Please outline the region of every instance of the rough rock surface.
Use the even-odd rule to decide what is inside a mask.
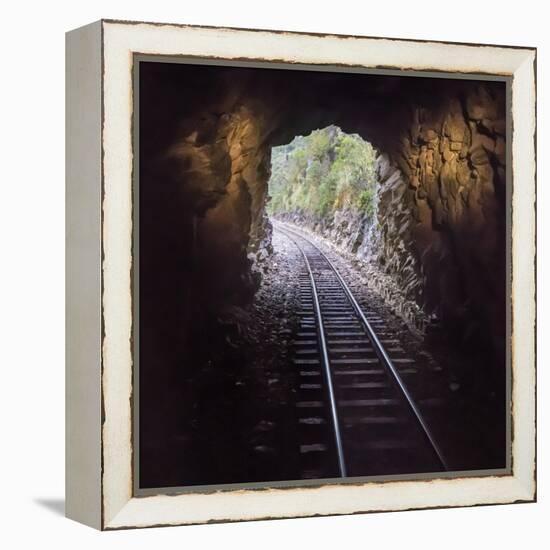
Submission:
[[[344,246],[374,260],[379,268],[379,285],[389,294],[403,297],[403,316],[436,316],[448,335],[458,343],[482,348],[503,368],[505,303],[505,89],[503,83],[296,71],[260,70],[145,63],[141,68],[141,201],[148,206],[141,216],[141,265],[149,265],[147,280],[142,279],[142,313],[151,323],[151,338],[141,348],[154,357],[165,354],[161,341],[171,338],[184,339],[193,331],[204,332],[205,325],[252,301],[270,251],[271,228],[265,213],[271,147],[334,123],[348,133],[358,133],[380,151],[378,216],[372,242],[364,228]],[[177,369],[177,353],[165,361]],[[160,286],[167,299],[153,293]]]
[[[340,249],[353,254],[371,266],[370,283],[403,318],[422,332],[436,321],[452,333],[457,344],[484,348],[502,364],[504,355],[505,279],[505,123],[503,97],[493,96],[481,85],[461,98],[451,97],[435,111],[425,107],[413,107],[407,131],[389,153],[380,154],[377,160],[377,217],[373,221],[360,212],[349,209],[338,211],[332,219],[311,219],[298,212],[291,213],[285,218],[309,227],[335,243]]]
[[[419,107],[414,109],[408,136],[404,136],[395,160],[409,186],[406,190],[401,186],[389,196],[385,191],[387,183],[382,182],[382,193],[379,210],[391,218],[394,211],[400,217],[393,228],[387,227],[388,239],[395,234],[399,242],[394,249],[399,250],[403,244],[420,263],[419,303],[427,313],[435,313],[444,324],[456,328],[458,339],[465,345],[479,345],[478,339],[488,334],[493,351],[502,359],[505,340],[505,200],[505,135],[504,96],[492,95],[489,89],[480,84],[462,97],[450,97],[438,111]],[[380,174],[388,173],[384,166]]]

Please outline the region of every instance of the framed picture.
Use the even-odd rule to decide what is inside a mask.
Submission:
[[[103,20],[67,33],[67,516],[99,529],[110,529],[534,501],[536,494],[535,396],[535,154],[536,50],[532,48],[202,27]]]

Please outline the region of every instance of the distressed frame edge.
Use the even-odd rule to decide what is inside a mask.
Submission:
[[[96,21],[65,34],[66,77],[65,146],[66,150],[65,205],[66,276],[65,305],[66,318],[65,401],[65,516],[97,529],[103,528],[102,516],[101,361],[102,318],[101,313],[102,279],[101,272],[101,231],[102,141],[101,137],[102,115],[102,21]]]
[[[327,33],[308,31],[293,31],[282,29],[253,28],[245,27],[221,26],[148,21],[138,21],[110,18],[106,18],[101,21],[108,24],[131,25],[146,25],[162,27],[189,28],[212,30],[241,31],[256,33],[269,33],[274,34],[308,36],[322,38],[330,37],[334,38],[355,39],[382,40],[416,43],[423,43],[476,47],[493,47],[501,49],[528,50],[536,50],[536,46],[512,45],[507,45],[487,43],[478,43],[454,41],[447,41],[435,39],[422,39],[391,37],[364,35],[333,33]]]
[[[273,516],[259,516],[255,515],[234,517],[229,516],[223,517],[191,520],[180,519],[164,523],[156,521],[136,523],[132,516],[137,513],[143,513],[138,509],[147,502],[151,502],[155,499],[171,499],[173,505],[173,498],[191,498],[205,495],[189,494],[175,497],[164,496],[150,497],[130,497],[114,514],[112,509],[101,528],[108,529],[113,529],[196,523],[203,523],[217,521],[234,521],[260,519],[266,519]],[[467,502],[446,504],[443,506],[470,506],[474,505],[532,501],[536,499],[536,449],[532,449],[533,462],[529,464],[524,464],[514,470],[514,474],[500,480],[508,484],[508,497],[503,499],[490,499],[484,498],[481,502],[474,499]],[[534,109],[536,100],[535,77],[536,50],[529,48],[521,48],[522,62],[511,68],[514,90],[520,90],[526,85],[534,92],[523,100],[528,111]],[[526,165],[520,169],[526,170],[525,179],[530,188],[527,193],[528,197],[523,197],[523,210],[529,207],[528,201],[532,199],[532,205],[536,203],[536,195],[535,182],[536,168],[533,164],[530,168]],[[514,128],[512,143],[514,158],[512,168],[516,177],[516,164],[518,157],[516,150],[516,145],[521,149],[525,146],[529,147],[527,163],[535,160],[533,139],[530,144],[519,142]],[[384,511],[384,508],[365,508],[360,510],[352,510],[340,512],[313,512],[302,514],[293,512],[289,515],[278,515],[275,517],[304,517],[314,515],[327,515],[355,513],[364,513],[372,511]],[[531,247],[527,256],[533,258],[536,252],[536,229],[531,223],[529,228],[525,229]],[[527,331],[532,336],[528,340],[534,342],[534,323],[536,323],[536,304],[534,300],[528,307],[527,316],[533,319],[533,326]],[[529,122],[529,129],[525,132],[527,136],[532,129],[534,140],[536,138],[536,122],[533,115]],[[534,424],[535,420],[534,401],[534,391],[528,409],[527,416],[533,413],[532,418]],[[528,283],[529,289],[533,298],[535,297],[534,288],[534,269],[529,274],[533,275]],[[428,503],[424,505],[412,505],[414,509],[438,507],[442,505]],[[252,491],[238,490],[228,494],[234,496],[253,493]],[[299,488],[299,493],[317,491],[317,488]],[[384,486],[397,483],[402,484],[418,483],[416,480],[412,482],[386,482]],[[535,372],[533,368],[531,381],[526,381],[529,387],[532,381],[534,390]],[[110,27],[122,24],[108,21],[102,21],[103,26],[107,23]],[[387,510],[411,509],[406,506],[402,507],[392,507]],[[516,280],[517,262],[514,262],[513,273]],[[282,491],[274,489],[266,490],[272,494]],[[514,226],[518,227],[516,217],[518,213],[514,213]],[[247,31],[236,30],[237,34],[247,34]],[[292,33],[300,37],[309,35],[301,33]],[[520,273],[527,265],[523,264],[519,267]],[[185,30],[196,28],[189,26],[183,26]],[[407,42],[397,39],[388,39],[397,42]],[[512,255],[515,260],[516,254],[514,247]],[[515,330],[511,339],[517,338]],[[463,484],[465,479],[455,480]],[[517,94],[513,93],[513,99],[517,99]],[[434,480],[430,483],[437,483],[441,480]],[[326,491],[327,487],[323,487],[319,490]],[[531,170],[534,177],[528,176]],[[343,36],[338,34],[338,38],[346,38]],[[385,40],[382,38],[376,38],[373,40]],[[514,383],[513,392],[517,388]],[[377,485],[374,481],[369,485]],[[211,29],[214,33],[218,28]],[[517,285],[513,283],[513,290]],[[208,496],[221,496],[214,494]],[[367,41],[364,37],[358,37]],[[289,489],[283,489],[286,493]],[[105,498],[102,505],[105,506]],[[268,33],[273,31],[262,31]],[[517,79],[521,77],[521,82]],[[138,23],[129,23],[134,25]]]
[[[512,83],[512,167],[513,187],[512,204],[512,297],[511,343],[512,353],[512,445],[513,473],[531,495],[530,501],[536,502],[537,498],[537,344],[536,336],[537,320],[537,265],[537,230],[536,226],[537,212],[537,123],[536,118],[537,96],[537,52],[535,48],[529,52],[515,71]],[[521,422],[532,430],[529,434],[526,429],[517,430]],[[516,363],[517,349],[519,361],[525,360],[525,365]],[[515,453],[519,447],[527,453]],[[529,399],[519,396],[522,392],[527,394]],[[519,367],[529,371],[519,373]],[[519,110],[520,116],[514,116]],[[521,114],[526,115],[523,120]]]

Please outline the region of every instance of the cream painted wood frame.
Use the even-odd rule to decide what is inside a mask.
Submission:
[[[106,19],[67,33],[67,490],[66,515],[94,527],[106,529],[367,512],[533,501],[536,497],[535,251],[536,163],[535,159],[536,49],[309,34],[110,21]],[[277,487],[134,497],[133,492],[132,428],[133,424],[132,305],[132,172],[133,62],[136,54],[347,67],[354,68],[461,73],[510,77],[512,122],[508,172],[513,182],[511,247],[512,277],[511,355],[512,474],[407,481],[401,480],[295,487]]]

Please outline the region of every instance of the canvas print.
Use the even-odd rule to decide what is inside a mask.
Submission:
[[[503,79],[406,72],[358,71],[336,67],[252,66],[137,56],[134,61],[134,216],[133,241],[135,473],[136,491],[247,485],[318,484],[359,480],[478,475],[504,473],[510,469],[509,252],[506,245],[509,228],[508,85]]]

